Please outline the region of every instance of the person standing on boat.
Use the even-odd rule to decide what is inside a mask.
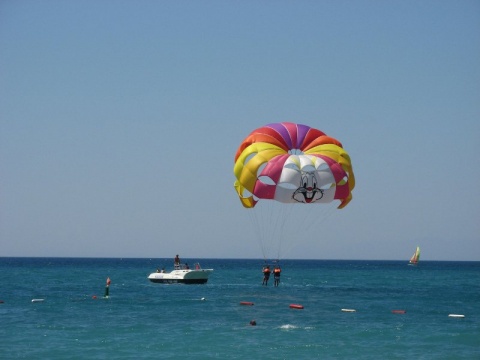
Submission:
[[[263,277],[262,287],[263,285],[267,286],[271,271],[269,265],[265,265],[263,269],[264,279]]]
[[[180,259],[178,254],[177,254],[174,259],[174,268],[177,269],[180,267]]]
[[[278,287],[280,279],[281,269],[279,266],[280,265],[276,265],[273,271],[274,279],[274,286],[277,287]]]

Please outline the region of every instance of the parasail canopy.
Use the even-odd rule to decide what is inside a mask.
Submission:
[[[242,204],[247,208],[252,208],[261,200],[273,200],[283,203],[301,203],[305,204],[322,203],[329,203],[335,200],[340,200],[339,209],[344,208],[352,198],[352,191],[355,185],[354,175],[349,155],[343,148],[340,142],[319,130],[305,125],[286,122],[268,124],[251,132],[240,145],[235,156],[234,172],[236,180],[234,185]]]

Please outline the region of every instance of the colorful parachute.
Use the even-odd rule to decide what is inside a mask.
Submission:
[[[259,128],[250,133],[237,150],[235,157],[234,173],[236,178],[235,188],[243,205],[247,208],[253,208],[259,200],[267,199],[274,200],[284,203],[329,203],[335,200],[340,200],[339,209],[344,207],[350,202],[355,182],[350,158],[339,141],[318,130],[305,125],[286,122],[269,124]]]

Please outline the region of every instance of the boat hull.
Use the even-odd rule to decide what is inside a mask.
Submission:
[[[169,273],[153,273],[148,276],[149,280],[154,283],[173,284],[179,283],[182,284],[203,284],[207,283],[210,273],[213,272],[213,269],[202,269],[200,270],[175,270]]]
[[[150,281],[154,283],[173,284],[177,283],[186,284],[203,284],[207,283],[208,279],[167,279],[165,278],[161,279],[153,278],[149,278]]]

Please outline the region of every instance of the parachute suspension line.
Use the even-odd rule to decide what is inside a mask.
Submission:
[[[297,204],[293,204],[292,206],[288,206],[289,213],[284,217],[283,234],[283,239],[284,239],[282,249],[286,254],[291,252],[291,251],[298,243],[301,239],[306,237],[299,234],[309,234],[305,230],[305,224],[309,224],[304,214],[308,214],[307,209],[311,206],[304,206]],[[284,238],[288,237],[289,241]]]
[[[250,209],[247,211],[248,215],[250,218],[250,223],[252,224],[253,230],[253,235],[259,243],[263,254],[265,259],[265,248],[264,244],[265,242],[263,238],[264,238],[264,228],[265,228],[262,223],[261,213],[259,212],[254,208],[255,209]]]
[[[260,246],[264,260],[267,261],[269,255],[271,250],[272,235],[269,233],[272,226],[270,224],[273,220],[271,215],[271,211],[270,207],[262,203],[258,203],[256,207],[247,211],[249,213],[250,219],[254,229],[254,236],[257,240]]]
[[[255,208],[248,211],[253,229],[253,234],[257,239],[262,252],[263,258],[267,261],[268,259],[277,260],[283,258],[283,249],[285,245],[295,241],[295,238],[288,234],[289,220],[291,214],[294,210],[296,206],[284,206],[284,204],[272,201],[259,202]]]
[[[335,212],[336,208],[336,203],[330,203],[323,206],[323,205],[318,209],[312,208],[310,212],[308,212],[307,216],[303,217],[304,221],[303,220],[303,225],[307,233],[311,233],[313,228],[318,228]]]
[[[268,245],[265,251],[265,257],[278,260],[282,257],[282,247],[286,240],[285,233],[285,229],[286,221],[293,208],[277,202],[268,202],[267,205],[269,212],[267,216],[268,218],[267,232],[265,235],[266,242]]]
[[[282,232],[280,227],[281,221],[282,223],[281,217],[285,207],[278,203],[273,201],[265,202],[264,203],[268,210],[267,219],[264,220],[268,223],[266,230],[265,238],[267,245],[264,257],[269,258],[278,257],[278,245],[281,240]]]
[[[303,245],[314,242],[326,241],[321,235],[324,223],[335,213],[338,204],[334,202],[327,204],[314,204],[310,205],[300,204],[292,204],[285,206],[281,203],[273,201],[258,202],[256,207],[245,211],[249,214],[252,234],[258,243],[264,260],[267,264],[269,260],[279,260],[283,259],[295,249],[299,248]]]
[[[322,229],[322,225],[334,214],[337,208],[338,204],[334,202],[327,204],[321,204],[309,206],[293,205],[301,212],[295,212],[298,216],[298,221],[295,226],[297,232],[305,234],[305,236],[301,236],[295,237],[295,241],[291,242],[290,247],[287,249],[289,253],[295,248],[297,248],[309,241],[316,240],[318,243],[319,230]],[[320,240],[324,240],[321,237]]]
[[[279,260],[283,258],[283,248],[286,246],[291,245],[295,240],[289,232],[287,226],[288,220],[291,216],[295,206],[279,206],[280,213],[277,217],[277,223],[275,228],[278,229],[278,246],[276,256],[276,260]]]

